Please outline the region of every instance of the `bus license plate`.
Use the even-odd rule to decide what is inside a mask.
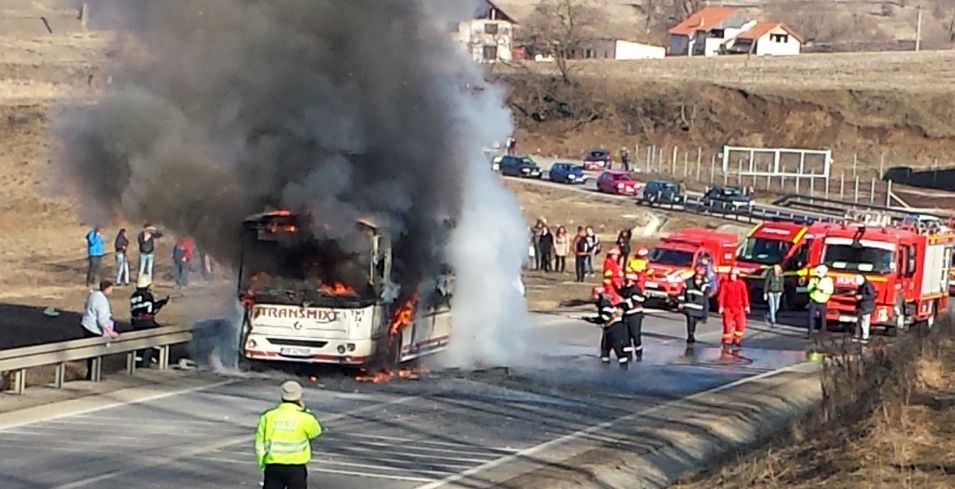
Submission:
[[[304,357],[311,356],[311,352],[309,348],[284,347],[280,349],[280,353],[285,356]]]

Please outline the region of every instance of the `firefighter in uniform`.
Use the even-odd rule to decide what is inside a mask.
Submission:
[[[648,265],[648,257],[649,251],[645,248],[640,248],[634,257],[630,258],[626,266],[626,273],[630,273],[643,274]]]
[[[592,322],[601,326],[602,330],[600,349],[600,355],[601,363],[606,365],[610,364],[610,352],[613,351],[621,368],[628,369],[629,355],[625,352],[624,347],[627,337],[626,325],[624,324],[618,300],[614,300],[615,296],[619,299],[615,292],[607,290],[603,287],[594,287],[593,292],[598,314]]]
[[[317,419],[304,405],[302,398],[302,387],[294,381],[287,381],[281,385],[281,401],[278,405],[262,414],[259,419],[254,444],[256,459],[260,470],[264,470],[264,478],[263,489],[307,489],[307,464],[311,458],[311,440],[322,434],[323,428]]]
[[[700,264],[695,269],[695,274],[685,281],[682,301],[679,305],[686,317],[686,323],[687,335],[686,344],[695,344],[695,333],[697,325],[701,323],[705,324],[709,310],[709,296],[712,286],[707,277],[707,269],[706,265]]]
[[[820,265],[815,268],[815,276],[810,279],[807,285],[807,293],[809,297],[809,310],[807,326],[807,337],[811,336],[814,331],[827,330],[827,304],[834,291],[834,284],[832,278],[828,276],[828,268],[824,265]],[[820,320],[820,324],[818,328],[815,327],[817,315]]]
[[[627,332],[627,336],[624,348],[629,357],[635,357],[639,362],[643,356],[642,333],[642,323],[644,315],[643,304],[646,298],[638,284],[638,273],[630,272],[625,277],[624,284],[620,292],[622,298],[623,314],[623,319]]]
[[[140,274],[137,280],[137,286],[130,298],[130,308],[131,324],[134,330],[140,330],[158,327],[155,318],[158,313],[168,302],[169,298],[167,297],[161,300],[156,300],[150,289],[151,285],[151,277],[147,274]],[[153,349],[141,350],[140,355],[142,365],[148,365],[151,359]]]
[[[618,293],[622,286],[623,276],[619,262],[620,251],[618,247],[613,247],[608,252],[602,266],[603,280],[603,286],[605,290]]]
[[[723,334],[721,343],[724,347],[735,346],[740,346],[745,329],[747,315],[750,311],[749,296],[747,287],[745,282],[739,278],[739,269],[733,268],[730,272],[729,277],[720,285],[718,295],[719,312],[722,317]]]

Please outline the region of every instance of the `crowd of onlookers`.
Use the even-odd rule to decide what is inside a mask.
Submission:
[[[541,217],[530,230],[529,269],[545,272],[567,273],[567,259],[573,258],[573,267],[576,282],[583,282],[595,273],[594,263],[602,250],[602,244],[593,227],[584,225],[578,226],[574,235],[569,235],[564,225],[549,226],[546,218]],[[620,264],[626,263],[632,249],[632,235],[630,229],[619,231],[615,244],[620,251]]]
[[[135,237],[135,243],[131,242],[126,228],[119,229],[113,240],[115,267],[114,273],[108,278],[118,286],[126,286],[130,284],[131,245],[137,251],[137,276],[154,276],[155,258],[157,240],[163,237],[163,232],[155,226],[147,222]],[[197,258],[200,272],[207,281],[212,279],[212,265],[211,258],[203,252],[197,250],[193,239],[187,236],[178,236],[175,240],[172,250],[171,257],[174,278],[176,286],[181,289],[188,286],[190,282],[190,273]],[[103,258],[106,254],[106,242],[100,227],[96,226],[89,230],[85,237],[87,254],[86,286],[92,286],[108,276],[103,272]]]

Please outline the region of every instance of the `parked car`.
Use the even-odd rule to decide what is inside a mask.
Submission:
[[[612,155],[607,149],[592,149],[584,155],[583,165],[586,170],[596,171],[608,169],[610,168],[612,161]]]
[[[638,201],[642,204],[680,204],[685,201],[685,197],[683,189],[680,184],[671,181],[663,180],[652,180],[645,183],[637,194]]]
[[[584,168],[582,165],[563,162],[555,162],[551,167],[548,174],[549,180],[560,183],[577,184],[582,184],[586,182],[589,177],[584,172]]]
[[[506,155],[501,158],[500,165],[501,175],[528,178],[542,178],[542,169],[529,156],[516,156]]]
[[[703,208],[710,209],[730,211],[744,207],[751,206],[753,196],[736,187],[728,186],[716,186],[707,189],[701,199],[701,204]]]
[[[621,171],[605,171],[597,178],[597,188],[599,192],[621,195],[636,195],[639,189],[639,185],[637,181],[632,178],[627,172]]]

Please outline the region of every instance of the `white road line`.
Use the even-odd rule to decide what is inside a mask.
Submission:
[[[404,446],[402,447],[394,447],[400,455],[404,456],[408,460],[418,460],[435,459],[469,463],[484,463],[495,459],[492,458],[470,458],[431,454],[422,454],[412,453],[413,447]],[[346,454],[359,453],[368,453],[376,456],[382,453],[382,450],[378,448],[369,448],[354,446],[341,446],[342,451],[334,453]],[[494,454],[486,454],[494,456]]]
[[[314,461],[308,465],[309,472],[329,473],[334,474],[371,478],[392,480],[416,482],[430,482],[436,479],[430,478],[418,477],[368,472],[364,472],[334,469],[322,467],[318,466]],[[239,465],[255,465],[255,460],[236,460],[216,457],[204,456],[192,457],[193,460],[201,460],[205,461]]]
[[[405,457],[398,453],[380,454],[380,452],[369,452],[371,456],[367,457],[377,462],[399,464],[417,463],[421,465],[433,467],[439,467],[457,470],[476,465],[473,463],[460,462],[452,461],[439,461],[422,458],[415,458]],[[315,453],[315,457],[339,457],[344,458],[349,457],[356,458],[356,455],[339,452],[322,451],[320,447]],[[248,452],[222,451],[218,451],[218,453],[233,455],[239,455]]]
[[[224,438],[189,449],[183,449],[170,456],[157,456],[142,464],[109,471],[101,474],[50,487],[45,489],[71,489],[90,486],[101,481],[138,472],[145,469],[162,466],[181,459],[193,459],[201,455],[227,447],[244,443],[251,445],[252,437],[251,433],[237,436]],[[422,396],[407,396],[376,404],[363,406],[347,412],[325,417],[324,421],[328,422],[362,412],[381,408],[385,406],[407,403]]]
[[[412,472],[418,474],[425,474],[439,476],[444,476],[453,475],[454,472],[441,470],[442,471],[435,470],[412,468],[389,466],[364,464],[352,462],[338,461],[321,458],[312,462],[311,466],[316,464],[319,465],[325,464],[349,467],[406,472]]]
[[[69,412],[57,413],[49,416],[36,419],[30,419],[22,421],[14,421],[6,423],[0,423],[0,432],[5,429],[40,423],[58,419],[82,415],[122,406],[134,404],[140,404],[170,397],[219,387],[237,382],[237,379],[227,379],[227,380],[171,391],[158,393],[133,400],[108,402],[104,404]],[[17,411],[12,411],[4,414],[7,415],[12,415],[17,413]],[[99,396],[106,396],[110,393],[106,393]]]
[[[335,439],[334,441],[330,440],[326,440],[326,446],[334,446],[337,444],[346,448],[353,446],[367,446],[391,448],[397,448],[403,453],[411,453],[408,451],[417,451],[447,453],[466,455],[489,456],[502,454],[491,450],[464,450],[448,447],[429,447],[408,445],[396,446],[394,442],[376,442],[352,440],[341,440]],[[356,445],[348,445],[353,442]],[[479,449],[482,447],[472,447]]]
[[[475,446],[458,442],[450,442],[435,440],[391,436],[375,434],[349,433],[341,436],[345,438],[363,438],[378,439],[399,442],[421,444],[427,444],[454,447],[462,447]],[[509,448],[487,448],[488,450],[508,452],[517,451]]]
[[[594,432],[606,429],[617,423],[640,418],[668,408],[678,403],[690,401],[757,380],[794,369],[803,364],[796,364],[738,380],[688,396],[651,407],[638,412],[612,419],[522,450],[513,454],[493,460],[489,462],[448,477],[419,486],[413,489],[437,489],[453,483],[465,480],[469,477],[524,457],[528,457],[554,446],[577,439]]]

